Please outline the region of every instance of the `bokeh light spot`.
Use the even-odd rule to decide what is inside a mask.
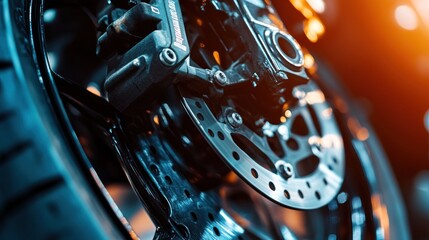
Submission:
[[[395,19],[399,26],[404,29],[407,30],[415,30],[418,26],[418,19],[416,13],[410,6],[406,5],[399,5],[395,10]]]
[[[312,8],[312,9],[318,13],[323,13],[325,10],[325,4],[324,0],[307,0],[307,2]]]

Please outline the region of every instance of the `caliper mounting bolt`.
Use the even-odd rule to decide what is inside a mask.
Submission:
[[[177,56],[175,52],[172,49],[168,48],[164,48],[161,52],[159,57],[162,64],[169,67],[174,66],[177,62]]]
[[[285,72],[281,71],[280,71],[276,73],[277,77],[281,79],[282,80],[287,80],[288,78]]]
[[[243,120],[241,116],[241,115],[236,112],[232,112],[227,115],[227,121],[230,126],[234,128],[238,128],[243,124]]]
[[[228,83],[228,79],[226,75],[223,71],[219,70],[218,70],[214,73],[213,77],[216,83],[217,83],[222,86],[226,85]]]

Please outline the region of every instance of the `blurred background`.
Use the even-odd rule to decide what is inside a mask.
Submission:
[[[285,17],[287,27],[294,37],[305,47],[337,77],[366,113],[387,154],[401,189],[407,209],[413,239],[429,239],[429,229],[427,225],[429,218],[429,0],[367,0],[351,1],[329,0],[292,0],[279,3],[286,6],[278,8],[279,13]],[[291,8],[297,10],[291,12]]]

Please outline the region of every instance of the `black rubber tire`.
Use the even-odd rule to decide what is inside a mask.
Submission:
[[[110,219],[87,177],[76,162],[76,153],[71,148],[65,132],[60,125],[56,114],[37,70],[37,62],[30,46],[27,23],[29,1],[21,0],[0,0],[0,239],[92,239],[121,238],[116,226]]]
[[[72,133],[67,128],[67,120],[59,111],[55,101],[55,89],[46,85],[38,67],[39,63],[32,47],[32,41],[28,26],[30,5],[39,0],[0,0],[0,239],[122,239],[127,237],[123,227],[118,226],[119,219],[114,217],[106,199],[103,200],[101,192],[82,162],[78,146],[74,145]],[[398,220],[391,223],[392,236],[402,239],[408,239],[408,232],[400,198],[383,153],[379,150],[375,154],[379,160],[373,163],[382,178],[378,178],[385,188],[380,190],[388,196],[395,196],[387,199],[389,215]],[[373,137],[369,145],[377,149],[381,149]],[[341,94],[342,89],[333,89]],[[163,234],[157,236],[163,239]]]

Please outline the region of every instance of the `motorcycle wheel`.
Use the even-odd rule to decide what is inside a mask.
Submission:
[[[175,164],[180,156],[170,142],[146,129],[144,136],[129,136],[129,132],[136,128],[140,131],[142,123],[134,119],[125,128],[121,123],[120,114],[104,100],[72,84],[54,72],[49,57],[45,34],[42,1],[16,1],[0,0],[0,92],[0,239],[7,239],[107,239],[134,238],[138,237],[112,198],[112,193],[106,190],[107,184],[130,182],[156,227],[155,239],[187,238],[196,239],[284,239],[307,238],[317,239],[370,238],[388,238],[407,239],[408,235],[402,203],[396,184],[383,153],[364,117],[348,99],[343,90],[330,74],[320,66],[320,83],[332,103],[342,132],[347,159],[343,186],[334,199],[322,208],[314,210],[298,210],[281,207],[265,199],[241,181],[232,187],[213,187],[202,180],[193,182]],[[74,1],[59,1],[48,8],[74,5]],[[111,167],[106,167],[98,156],[103,156]],[[87,149],[105,149],[109,154]],[[100,146],[94,147],[96,140],[102,142]]]

